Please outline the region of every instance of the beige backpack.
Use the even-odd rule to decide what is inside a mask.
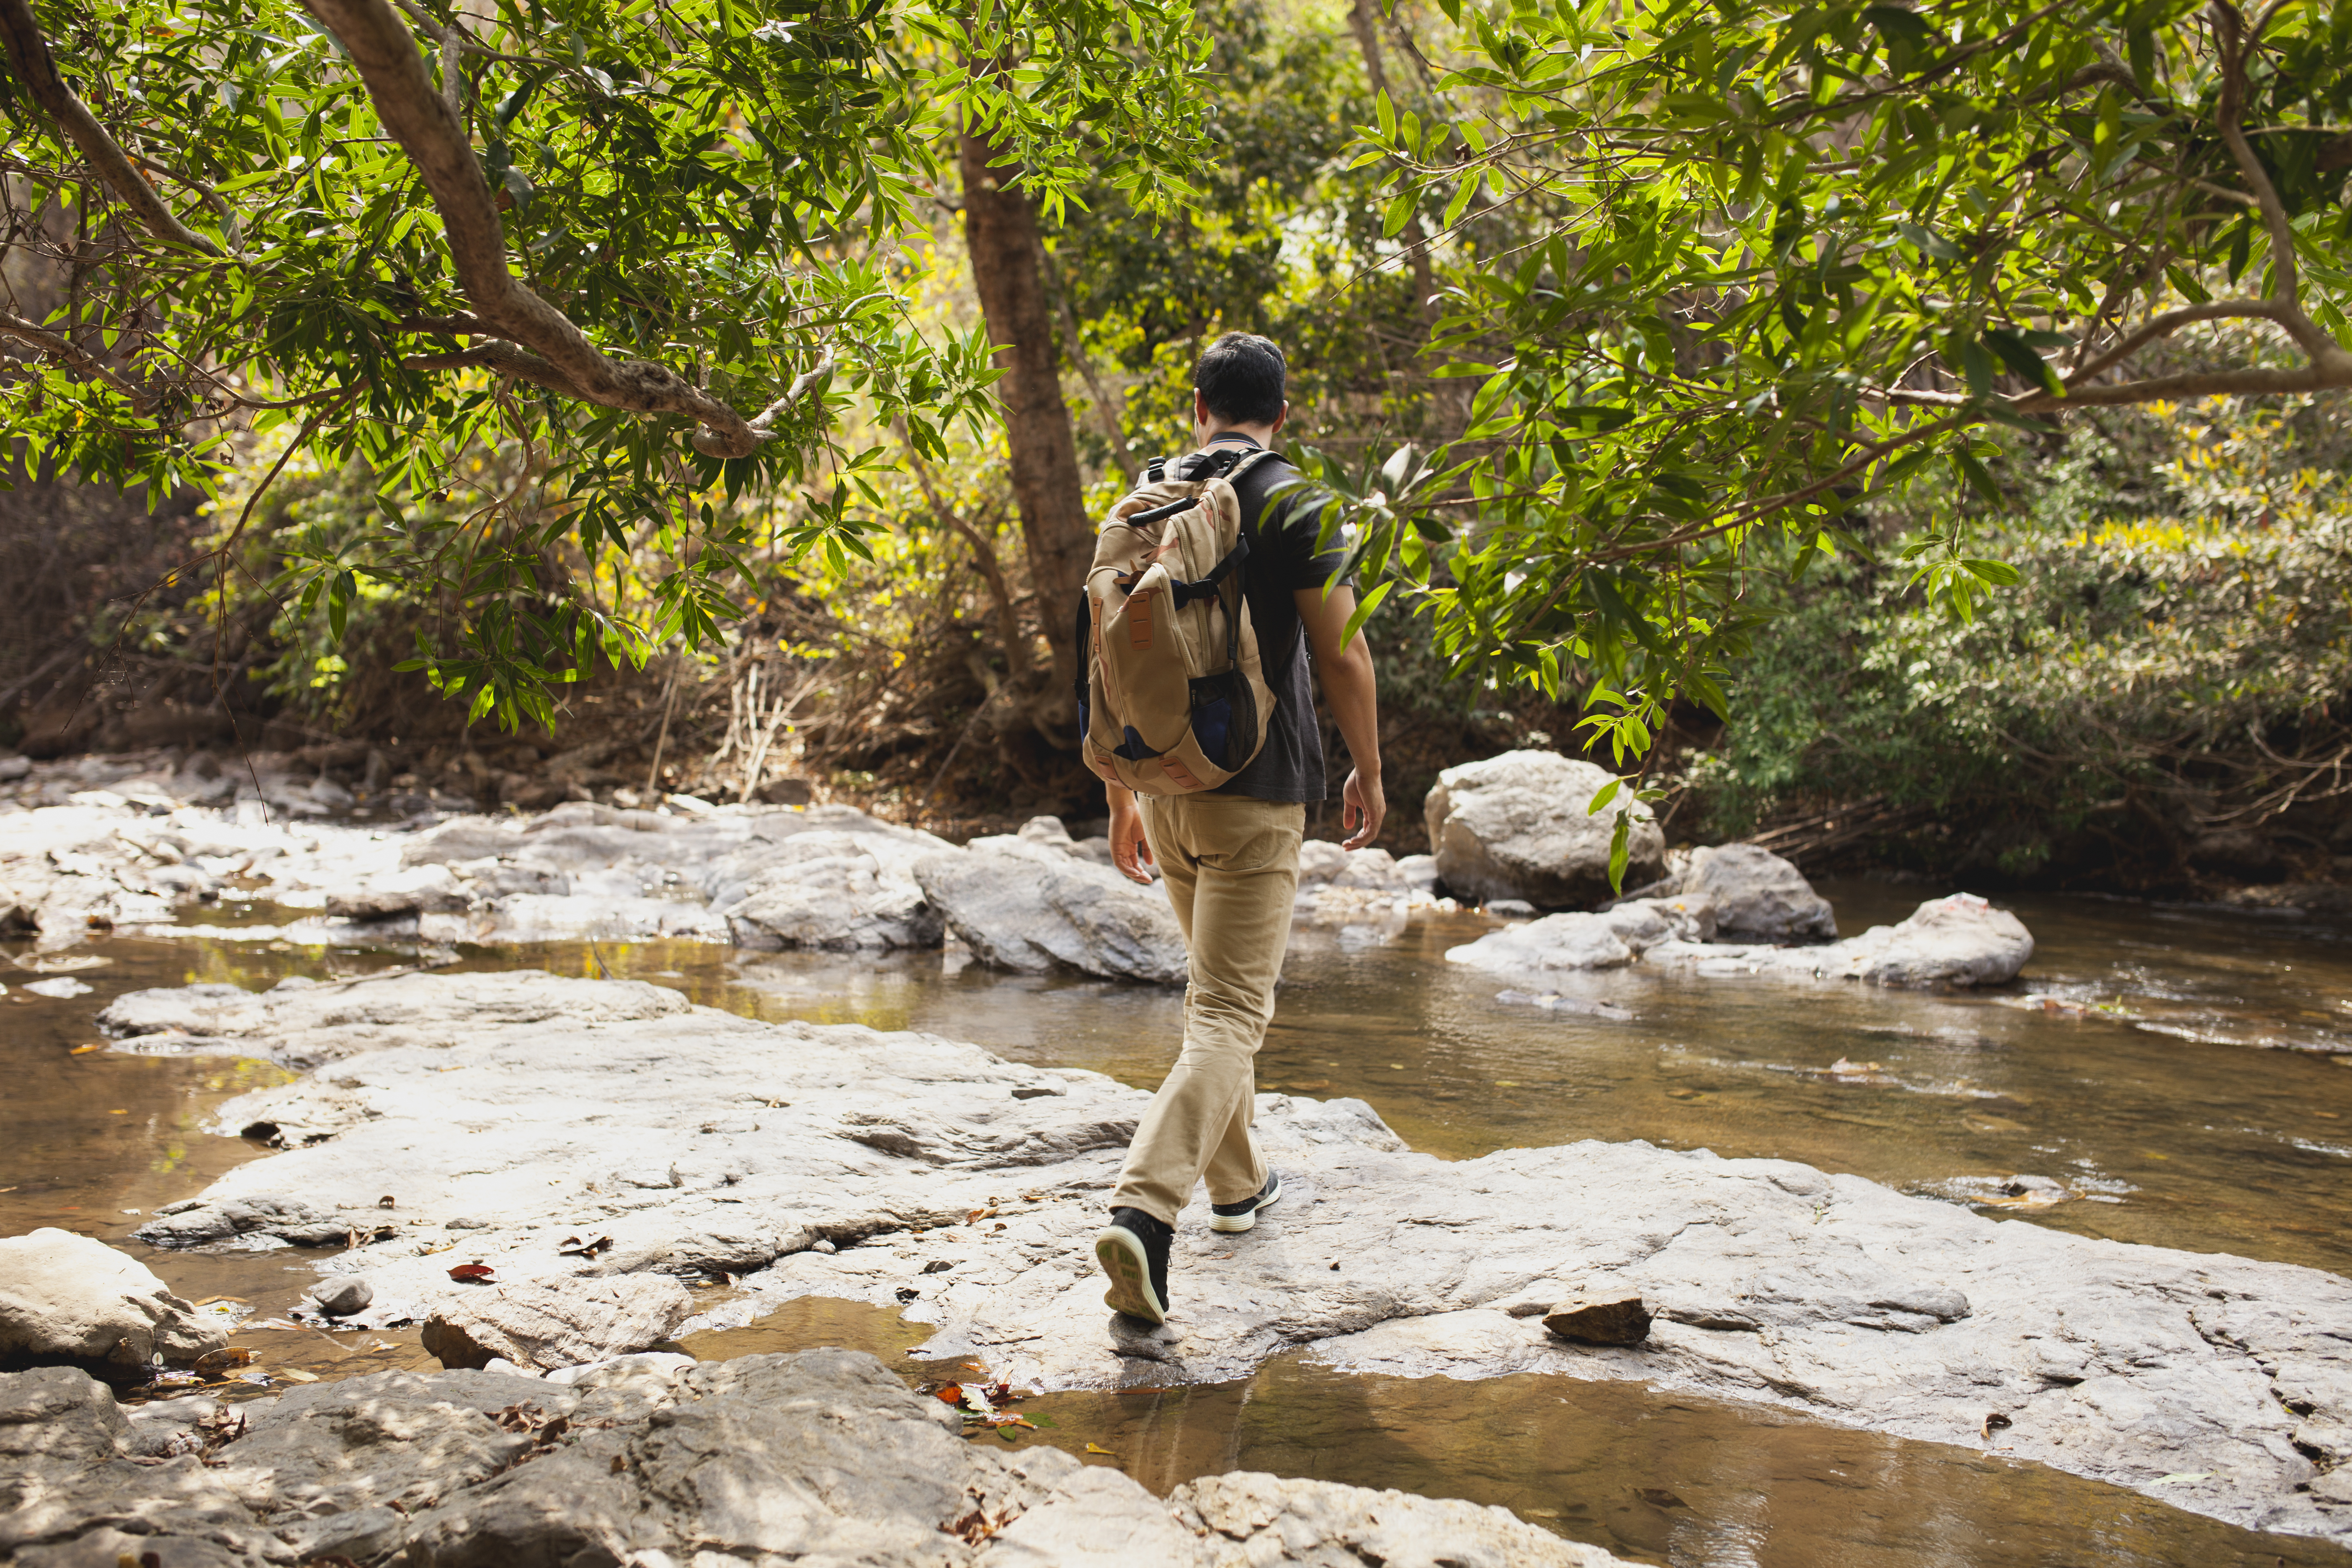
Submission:
[[[1192,459],[1153,459],[1136,490],[1119,501],[1101,525],[1080,605],[1079,635],[1087,655],[1077,692],[1083,752],[1087,766],[1104,780],[1148,795],[1173,795],[1216,788],[1234,776],[1263,748],[1272,705],[1244,591],[1246,549],[1234,479],[1272,454],[1265,449],[1212,448]]]

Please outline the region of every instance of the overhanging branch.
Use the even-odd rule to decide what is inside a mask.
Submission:
[[[221,256],[221,247],[183,225],[59,75],[53,57],[27,0],[0,0],[0,47],[5,47],[12,74],[79,149],[109,190],[131,209],[149,233],[165,243],[209,256]]]
[[[492,345],[476,345],[457,356],[430,356],[408,363],[421,367],[445,363],[485,365],[593,404],[632,413],[684,415],[698,422],[693,446],[709,456],[737,458],[755,452],[791,395],[751,421],[657,362],[610,357],[595,347],[574,322],[515,276],[509,263],[501,219],[461,118],[432,81],[415,35],[388,0],[302,0],[305,8],[345,49],[384,128],[407,153],[440,215],[457,276],[485,331],[520,346],[520,354]]]

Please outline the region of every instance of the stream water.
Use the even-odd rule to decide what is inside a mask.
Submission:
[[[1497,1004],[1496,981],[1444,963],[1443,952],[1490,927],[1476,915],[1421,915],[1399,941],[1370,945],[1301,929],[1259,1068],[1261,1089],[1365,1098],[1413,1145],[1448,1158],[1597,1137],[1793,1159],[1936,1197],[2006,1200],[1990,1211],[2022,1224],[2352,1271],[2352,942],[2327,926],[2119,901],[2016,899],[2039,948],[2022,983],[1989,996],[1622,973],[1591,978],[1584,994],[1631,1013],[1624,1020]],[[1155,1489],[1225,1468],[1259,1468],[1504,1503],[1534,1521],[1645,1561],[1697,1564],[2346,1563],[2341,1548],[2231,1530],[2122,1490],[1972,1450],[1853,1433],[1780,1412],[1616,1384],[1531,1375],[1474,1383],[1345,1376],[1294,1355],[1235,1384],[1034,1399],[1055,1427],[1027,1440],[1101,1447]],[[413,962],[413,953],[259,943],[192,928],[173,939],[106,939],[47,959],[3,944],[0,1046],[0,1235],[55,1224],[126,1247],[191,1299],[235,1296],[274,1316],[315,1276],[279,1255],[158,1255],[127,1239],[140,1215],[267,1151],[200,1131],[223,1099],[285,1075],[257,1061],[147,1058],[96,1049],[95,1011],[126,989],[216,980],[261,988],[291,973],[326,978]],[[1174,1048],[1181,999],[1157,989],[996,974],[940,957],[748,953],[697,943],[466,949],[459,966],[644,977],[746,1016],[925,1029],[1049,1065],[1092,1068],[1150,1088]],[[863,1345],[897,1361],[927,1332],[867,1307],[808,1301],[689,1347],[706,1357],[822,1343]],[[268,1365],[322,1377],[429,1363],[410,1331],[356,1335],[241,1334]],[[1847,932],[1909,912],[1916,889],[1824,884]],[[2016,1174],[2048,1176],[2075,1195],[2048,1206],[2021,1206],[2002,1187]],[[24,982],[68,977],[91,989],[68,998],[27,994]],[[254,905],[203,916],[228,927],[276,918]]]

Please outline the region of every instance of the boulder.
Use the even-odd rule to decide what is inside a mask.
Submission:
[[[225,1440],[169,1407],[205,1400],[146,1405],[130,1426],[169,1429],[134,1436],[104,1391],[77,1372],[0,1375],[0,1453],[23,1431],[49,1439],[0,1486],[0,1552],[30,1568],[152,1562],[159,1568],[261,1568],[298,1562],[633,1564],[822,1563],[1192,1568],[1382,1563],[1475,1568],[1607,1568],[1620,1561],[1599,1548],[1565,1542],[1495,1507],[1248,1472],[1201,1478],[1159,1499],[1116,1468],[1088,1467],[1058,1447],[969,1443],[955,1408],[914,1391],[870,1354],[824,1349],[691,1365],[680,1374],[583,1378],[574,1385],[487,1372],[387,1373],[310,1386],[241,1407],[242,1429]]]
[[[1615,1294],[1594,1297],[1573,1297],[1555,1304],[1542,1316],[1546,1331],[1566,1341],[1597,1345],[1636,1346],[1647,1339],[1654,1319],[1638,1294]]]
[[[1800,943],[1832,941],[1837,932],[1831,903],[1817,893],[1790,862],[1752,844],[1737,843],[1695,850],[1680,879],[1681,895],[1703,900],[1713,908],[1716,941],[1744,942]]]
[[[522,1366],[547,1371],[645,1351],[667,1341],[693,1313],[692,1297],[677,1280],[659,1275],[630,1275],[612,1278],[553,1279],[485,1285],[448,1300],[426,1319],[422,1334],[424,1348],[448,1367],[480,1369],[495,1359]]]
[[[257,1194],[215,1203],[184,1203],[167,1205],[132,1233],[136,1239],[162,1248],[183,1248],[226,1244],[257,1236],[297,1246],[314,1247],[344,1244],[352,1228],[350,1221],[299,1198],[278,1194]],[[278,1130],[276,1123],[263,1123],[271,1129],[264,1137],[274,1137]]]
[[[1622,920],[1612,913],[1563,912],[1488,933],[1476,942],[1447,950],[1446,961],[1486,972],[1531,976],[1548,972],[1609,969],[1634,963],[1637,954],[1619,932]]]
[[[739,898],[715,910],[727,921],[738,945],[759,948],[875,949],[936,948],[943,941],[944,922],[911,874],[911,867],[926,851],[863,835],[828,832],[805,834],[763,848],[763,865],[745,877]],[[749,858],[748,851],[730,859]]]
[[[46,1227],[0,1240],[0,1355],[136,1366],[161,1355],[165,1361],[188,1361],[226,1344],[225,1334],[144,1266],[100,1242],[56,1228]]]
[[[1922,903],[1911,917],[1893,927],[1876,927],[1831,951],[1843,950],[1835,972],[1888,986],[1969,986],[2000,984],[2016,977],[2035,949],[2031,933],[2012,912],[1993,908],[1986,900],[1964,892]]]
[[[918,862],[913,870],[924,894],[980,961],[992,966],[1030,973],[1066,968],[1103,978],[1126,978],[1176,985],[1186,979],[1187,957],[1181,929],[1163,892],[1129,882],[1114,870],[1034,843],[1009,837],[980,840],[961,853],[938,854]]]
[[[1541,751],[1517,751],[1444,770],[1425,801],[1424,815],[1439,879],[1455,897],[1476,901],[1516,898],[1550,909],[1588,907],[1612,897],[1609,866],[1615,807],[1592,816],[1587,812],[1593,796],[1615,776],[1595,764]],[[1664,866],[1664,841],[1647,805],[1626,796],[1623,804],[1633,817],[1624,884],[1633,888],[1657,879]]]
[[[446,864],[429,862],[405,868],[348,890],[331,891],[323,906],[328,916],[362,921],[387,920],[425,911],[452,912],[467,908],[467,898]]]

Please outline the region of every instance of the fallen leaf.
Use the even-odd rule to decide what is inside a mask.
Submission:
[[[101,1046],[95,1044],[87,1044],[72,1047],[69,1054],[75,1056],[92,1053],[103,1049]]]
[[[2000,1412],[1993,1412],[1987,1415],[1981,1426],[1980,1436],[1989,1441],[1993,1431],[2011,1428],[2013,1425],[2011,1418]]]
[[[573,1256],[593,1259],[600,1252],[611,1249],[614,1244],[611,1237],[607,1235],[585,1240],[576,1236],[567,1237],[558,1247],[560,1256]]]
[[[1328,1266],[1330,1271],[1339,1271],[1340,1268],[1339,1262],[1335,1259]]]
[[[297,1369],[286,1368],[279,1371],[278,1375],[285,1379],[299,1383],[313,1383],[320,1380],[317,1374]]]
[[[1090,1441],[1086,1444],[1084,1451],[1087,1453],[1113,1457],[1118,1457],[1117,1453]]]
[[[241,1305],[249,1304],[246,1299],[225,1295],[215,1295],[204,1299],[194,1303],[198,1308],[220,1302],[234,1302]]]
[[[975,1223],[982,1219],[993,1217],[998,1211],[992,1207],[971,1210],[967,1215],[967,1223]]]
[[[493,1279],[494,1270],[491,1267],[477,1262],[457,1265],[448,1270],[448,1277],[455,1281],[467,1282],[486,1282]]]
[[[379,1207],[389,1209],[396,1206],[395,1199],[393,1195],[387,1194],[379,1198],[378,1203]]]
[[[126,1115],[130,1113],[126,1109],[110,1110],[108,1113],[111,1115]]]
[[[193,1364],[199,1372],[215,1373],[252,1364],[256,1358],[255,1351],[245,1347],[229,1346],[208,1352],[197,1358]]]

